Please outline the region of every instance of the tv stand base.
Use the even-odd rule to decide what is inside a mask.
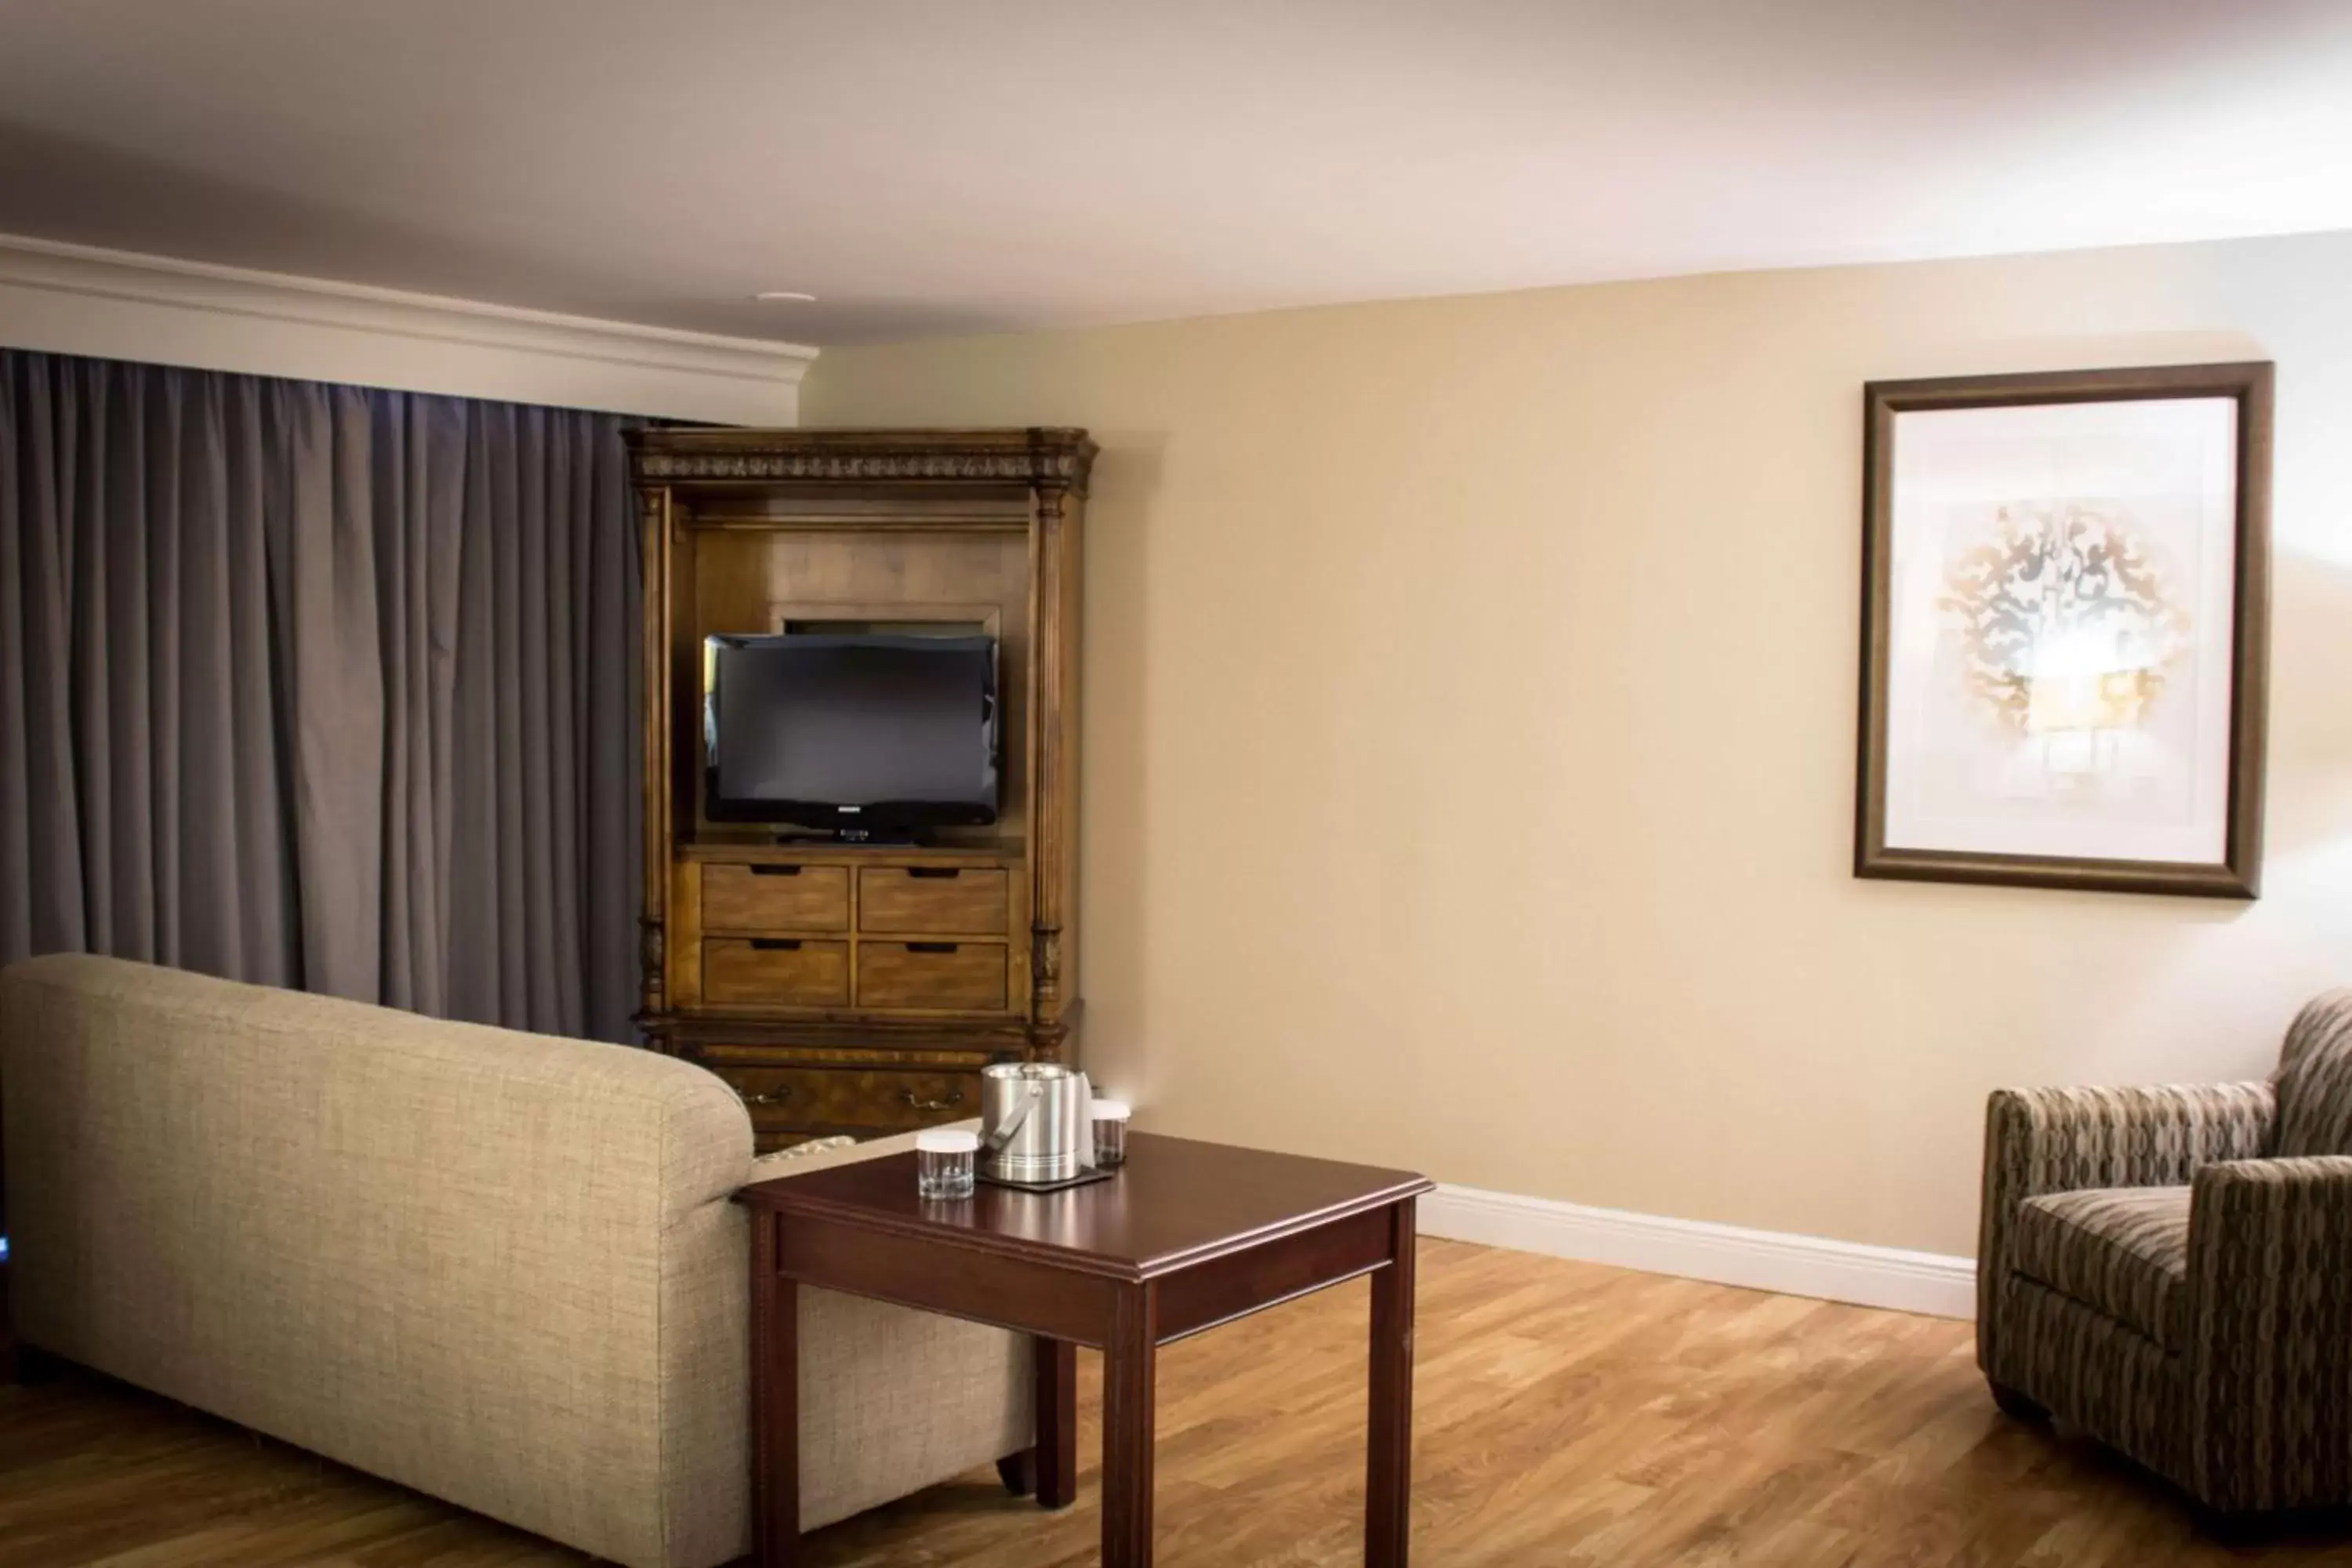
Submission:
[[[933,840],[918,834],[884,830],[845,829],[827,831],[776,833],[773,841],[782,846],[810,845],[853,847],[898,848],[930,847]]]

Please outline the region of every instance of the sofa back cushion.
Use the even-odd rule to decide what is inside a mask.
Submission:
[[[2352,1154],[2352,987],[2326,993],[2305,1006],[2290,1027],[2275,1079],[2278,1101],[2277,1146],[2272,1152],[2281,1157]]]
[[[740,1391],[743,1232],[727,1200],[751,1169],[751,1131],[740,1103],[716,1077],[647,1051],[515,1033],[88,955],[32,959],[0,973],[0,1086],[17,1326],[26,1342],[368,1471],[625,1563],[664,1563],[666,1440],[711,1398],[664,1374],[677,1344],[698,1337]],[[718,1280],[726,1300],[689,1313],[671,1286],[687,1276]],[[741,1405],[719,1410],[740,1457]],[[723,1479],[740,1496],[742,1460]]]

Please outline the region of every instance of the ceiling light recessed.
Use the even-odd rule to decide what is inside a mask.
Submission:
[[[756,300],[772,302],[799,302],[814,303],[817,298],[814,294],[801,291],[778,289],[757,292],[753,297]]]

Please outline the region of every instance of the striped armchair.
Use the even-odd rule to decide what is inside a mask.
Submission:
[[[2316,999],[2294,1022],[2270,1081],[2205,1087],[1997,1090],[1989,1105],[1979,1273],[1978,1357],[2000,1407],[2019,1419],[2065,1418],[2174,1483],[2216,1516],[2352,1503],[2352,989]]]

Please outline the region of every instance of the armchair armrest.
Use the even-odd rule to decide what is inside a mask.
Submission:
[[[2008,1089],[1994,1091],[1988,1103],[1978,1275],[1979,1363],[1990,1375],[1996,1369],[1991,1345],[2000,1330],[1998,1309],[2012,1261],[2015,1210],[2025,1199],[2051,1193],[2103,1187],[2187,1184],[2200,1168],[2213,1162],[2254,1160],[2266,1151],[2275,1116],[2275,1096],[2268,1081],[2221,1085]]]
[[[2352,1156],[2323,1156],[2215,1163],[2198,1170],[2193,1182],[2189,1260],[2191,1321],[2189,1415],[2194,1489],[2210,1506],[2226,1511],[2301,1507],[2335,1501],[2352,1485]]]

